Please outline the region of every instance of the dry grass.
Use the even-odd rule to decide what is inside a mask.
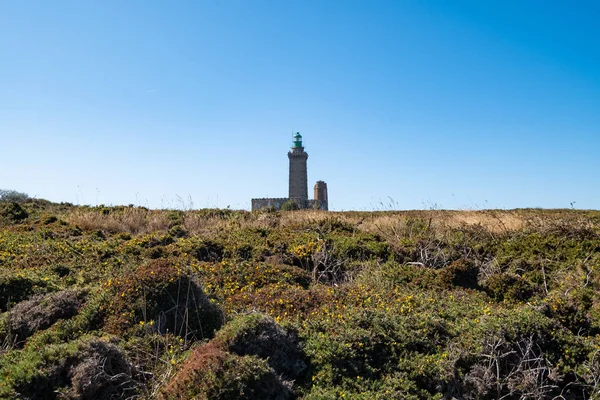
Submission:
[[[317,210],[300,210],[281,214],[280,220],[281,226],[318,223],[333,218],[345,223],[356,226],[361,230],[374,233],[378,233],[382,228],[405,225],[408,220],[424,220],[433,228],[456,228],[474,226],[479,226],[491,232],[496,233],[519,230],[523,228],[527,222],[526,217],[517,211],[490,210],[472,211],[448,211],[444,210],[371,212],[367,213],[359,212],[329,212]]]
[[[172,225],[172,221],[165,211],[153,210],[148,210],[141,208],[127,208],[117,212],[112,212],[106,215],[100,212],[91,210],[79,210],[72,213],[67,217],[68,222],[76,225],[85,230],[100,230],[112,233],[125,232],[133,234],[144,234],[159,231],[163,231],[167,229]]]
[[[299,210],[297,211],[291,211],[282,213],[280,218],[280,222],[281,226],[286,226],[302,224],[317,222],[317,223],[332,217],[332,215],[338,216],[340,214],[336,213],[318,210]]]
[[[381,233],[381,231],[394,230],[398,231],[402,228],[406,226],[408,221],[420,220],[426,222],[428,226],[437,230],[454,229],[466,227],[480,227],[491,233],[499,233],[516,231],[521,229],[525,226],[526,222],[525,218],[514,211],[498,211],[494,210],[472,211],[435,211],[411,211],[387,213],[373,213],[372,216],[365,218],[361,225],[361,229],[373,233]]]
[[[520,209],[522,210],[423,210],[368,212],[330,212],[318,210],[303,210],[274,213],[253,213],[242,211],[223,212],[218,210],[187,211],[183,213],[182,225],[189,234],[210,237],[236,229],[271,229],[280,227],[295,228],[305,226],[314,226],[324,222],[337,221],[355,229],[388,237],[392,231],[396,237],[399,232],[405,232],[408,226],[416,221],[423,223],[433,231],[441,234],[450,229],[477,228],[492,234],[510,233],[529,228],[540,230],[571,229],[597,229],[599,224],[594,224],[586,212],[574,213],[569,210],[549,210],[540,214],[540,210]],[[167,210],[149,210],[142,208],[127,208],[106,214],[96,210],[82,210],[74,211],[66,217],[67,221],[85,230],[101,230],[112,233],[125,232],[133,234],[144,234],[169,229],[174,223]]]
[[[241,229],[268,229],[280,226],[280,221],[289,214],[294,214],[294,212],[285,212],[280,215],[273,213],[252,213],[241,211],[237,211],[227,216],[209,214],[192,211],[187,211],[183,218],[183,227],[191,234],[206,237],[213,237],[220,232]],[[295,215],[301,216],[304,212]]]
[[[217,216],[208,216],[202,215],[192,212],[186,212],[183,218],[183,226],[186,231],[192,235],[196,235],[204,237],[213,237],[220,231],[231,229],[231,223],[229,220],[221,218]]]

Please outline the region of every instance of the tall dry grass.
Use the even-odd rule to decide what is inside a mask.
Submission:
[[[286,212],[281,214],[273,213],[252,213],[244,211],[236,211],[225,215],[195,211],[189,211],[184,214],[183,221],[183,226],[191,235],[210,236],[220,233],[230,231],[234,229],[266,229],[275,228],[281,225],[281,221],[286,215],[294,212]]]
[[[190,210],[183,212],[181,223],[189,234],[209,237],[236,229],[269,229],[281,227],[293,229],[305,227],[312,227],[329,222],[340,222],[356,230],[380,235],[386,238],[410,235],[415,226],[425,224],[430,233],[442,235],[450,230],[475,228],[493,235],[520,231],[527,229],[538,231],[565,230],[600,229],[600,212],[596,219],[590,218],[589,211],[521,209],[519,210],[425,210],[358,212],[332,212],[317,210],[302,210],[272,213],[261,213],[242,211],[216,210]],[[112,211],[106,215],[97,210],[77,209],[67,215],[66,220],[86,230],[102,230],[113,233],[126,232],[133,234],[144,234],[169,229],[174,223],[167,210],[149,210],[142,208],[125,208],[118,211]]]
[[[78,210],[74,211],[67,216],[67,221],[78,226],[82,229],[87,230],[102,230],[111,233],[115,233],[124,232],[132,234],[144,234],[153,232],[166,230],[171,226],[173,222],[168,216],[166,211],[154,210],[149,210],[142,208],[126,208],[121,211],[104,214],[101,212],[93,210]]]
[[[523,229],[528,222],[528,218],[517,211],[491,210],[471,211],[427,210],[364,212],[331,212],[316,210],[302,210],[283,213],[279,219],[282,226],[308,225],[333,219],[370,233],[380,233],[384,231],[401,231],[411,222],[418,220],[423,221],[433,230],[454,229],[468,227],[480,227],[492,233],[512,232]]]

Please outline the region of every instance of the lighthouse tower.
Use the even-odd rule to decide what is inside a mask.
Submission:
[[[281,210],[286,203],[294,202],[297,206],[293,209],[305,209],[328,210],[328,203],[327,184],[323,181],[318,181],[314,187],[314,199],[308,200],[307,163],[308,155],[304,150],[301,133],[294,133],[292,147],[288,153],[289,163],[289,196],[286,198],[256,198],[252,199],[252,211],[266,209]]]
[[[308,155],[304,150],[302,142],[302,136],[297,132],[294,136],[292,148],[288,153],[289,163],[289,199],[295,201],[303,208],[308,199],[307,170],[307,161]]]

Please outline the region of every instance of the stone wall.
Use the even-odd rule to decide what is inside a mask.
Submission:
[[[255,199],[252,199],[252,211],[258,210],[271,207],[277,210],[281,210],[283,204],[289,201],[293,201],[298,205],[300,209],[309,209],[328,210],[328,204],[326,201],[318,200],[304,200],[300,199],[280,198],[259,198]]]

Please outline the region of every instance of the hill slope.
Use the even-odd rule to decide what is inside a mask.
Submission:
[[[452,398],[592,398],[600,391],[600,304],[598,263],[600,259],[600,212],[563,210],[360,212],[336,213],[301,211],[278,213],[252,213],[226,210],[160,211],[134,207],[78,207],[28,200],[21,203],[0,202],[0,398],[62,399],[69,398],[327,399]]]

